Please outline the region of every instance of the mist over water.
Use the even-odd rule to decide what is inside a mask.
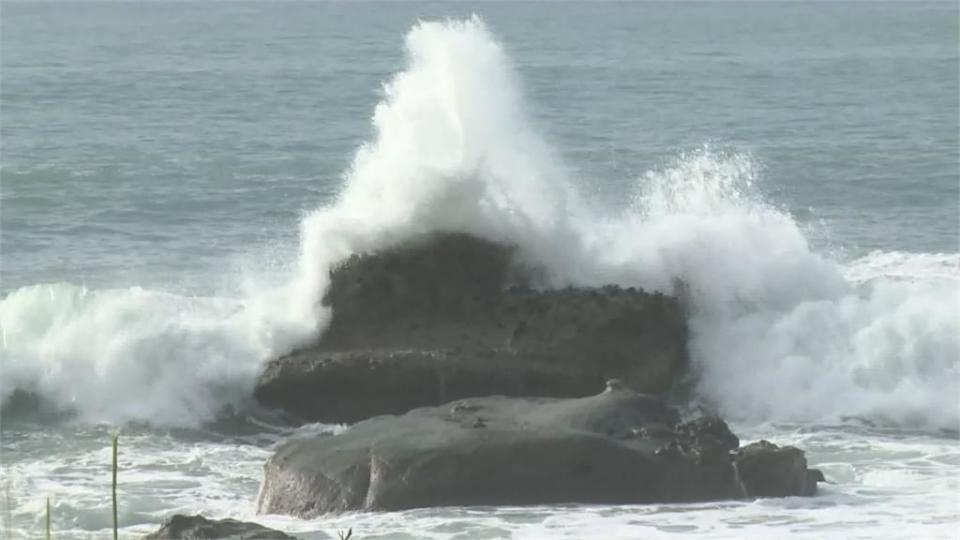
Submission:
[[[354,253],[373,251],[438,231],[463,232],[518,245],[520,257],[543,268],[541,287],[622,285],[683,295],[688,302],[691,358],[697,398],[717,410],[746,434],[799,444],[837,482],[817,504],[789,509],[815,538],[818,523],[856,515],[868,521],[887,511],[872,500],[893,500],[906,515],[940,524],[920,532],[948,533],[958,457],[955,440],[936,438],[960,429],[960,260],[956,212],[929,202],[956,198],[956,178],[944,177],[943,156],[955,138],[919,144],[920,127],[899,129],[910,136],[899,149],[875,133],[875,166],[856,163],[864,154],[853,148],[785,156],[754,119],[774,108],[759,98],[736,102],[731,88],[763,88],[763,77],[790,78],[781,61],[742,53],[757,47],[737,41],[709,55],[698,42],[675,42],[686,56],[675,62],[600,45],[561,41],[557,51],[535,38],[555,31],[516,22],[491,6],[487,15],[424,20],[387,13],[378,34],[327,34],[368,49],[370,74],[356,75],[350,63],[327,51],[323,61],[337,63],[336,80],[312,80],[296,64],[274,74],[258,49],[222,61],[232,88],[295,88],[269,100],[248,95],[210,118],[253,111],[243,125],[218,124],[247,146],[270,145],[269,153],[296,155],[314,137],[335,157],[248,163],[242,148],[230,162],[176,165],[146,154],[132,161],[171,184],[141,186],[142,193],[117,194],[128,160],[104,173],[83,141],[46,169],[29,164],[44,148],[22,142],[3,163],[3,297],[0,301],[0,398],[6,405],[17,390],[38,395],[72,417],[49,434],[80,453],[46,456],[28,438],[4,440],[4,460],[14,454],[18,520],[28,520],[40,507],[26,495],[38,488],[26,478],[55,477],[69,469],[77,483],[62,482],[60,514],[76,532],[104,529],[92,484],[99,473],[98,438],[105,426],[127,426],[138,476],[130,495],[141,494],[127,522],[134,528],[203,502],[212,514],[251,517],[255,481],[274,434],[246,437],[221,434],[217,418],[249,410],[252,386],[264,362],[317,336],[332,314],[320,305],[330,267]],[[534,537],[560,532],[574,538],[601,529],[611,538],[634,537],[639,525],[615,510],[536,509],[401,515],[425,537],[448,538],[431,519]],[[850,86],[814,93],[850,107],[824,117],[848,119],[851,125],[810,127],[803,84],[783,89],[798,109],[788,147],[802,149],[818,137],[837,136],[836,148],[869,123],[837,96],[881,75],[872,67]],[[721,530],[731,507],[762,524],[782,507],[731,503],[730,507],[646,508],[681,532]],[[16,77],[37,68],[27,59],[5,54],[4,106],[11,108],[3,142],[30,135]],[[942,64],[938,47],[875,47],[853,32],[845,46],[852,58],[900,66],[900,57]],[[183,70],[182,92],[213,93],[211,81],[191,79],[211,66],[169,66],[159,57],[147,79],[162,88],[164,69]],[[829,55],[810,45],[791,49],[796,72],[829,74]],[[930,183],[925,189],[881,171],[897,170],[885,156],[913,155],[928,152],[911,174]],[[925,128],[940,128],[906,99],[902,118],[886,98],[869,108],[884,112],[883,126],[912,117]],[[187,142],[164,143],[185,155],[224,144],[205,122]],[[38,182],[48,178],[82,186],[58,211]],[[611,35],[654,35],[673,15],[649,6],[646,32],[614,25]],[[248,138],[259,122],[305,127],[306,134],[279,133],[277,143]],[[887,25],[915,41],[927,34],[864,5],[874,25]],[[784,18],[761,6],[750,15],[768,22],[756,25],[787,41],[800,38],[772,27]],[[676,108],[692,95],[711,95],[714,118]],[[171,113],[157,96],[139,112],[158,129]],[[358,77],[369,83],[387,77],[367,103],[348,100]],[[298,124],[313,108],[350,117]],[[371,531],[388,530],[387,517],[353,517]],[[258,4],[224,6],[267,18],[279,16]],[[922,232],[900,225],[925,212],[935,217]],[[848,16],[824,6],[837,20],[815,10],[825,32]],[[854,181],[859,166],[878,175],[868,191]],[[297,19],[288,32],[303,39],[320,31]],[[174,182],[176,169],[212,171],[209,176]],[[291,530],[316,531],[321,524],[274,519]],[[935,509],[920,513],[923,493],[935,493]],[[700,123],[730,138],[699,137]],[[149,498],[143,490],[159,479],[168,483]],[[610,4],[609,20],[633,17]],[[644,72],[627,84],[610,74]],[[696,140],[678,142],[678,131],[698,132]],[[96,262],[63,263],[71,252]],[[588,28],[598,22],[569,5]],[[365,121],[369,127],[351,132],[344,123]],[[530,50],[546,56],[530,68]],[[752,84],[723,76],[741,72]],[[818,505],[838,505],[837,518]],[[341,133],[364,133],[361,144]],[[111,244],[122,230],[128,244]]]

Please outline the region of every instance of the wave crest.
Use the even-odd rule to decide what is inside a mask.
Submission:
[[[704,149],[679,156],[671,167],[645,174],[628,189],[633,204],[617,213],[585,204],[556,154],[532,129],[510,59],[477,17],[464,21],[420,22],[406,36],[408,67],[388,81],[372,119],[376,137],[358,150],[337,202],[304,218],[296,274],[282,287],[256,291],[243,299],[189,298],[138,289],[91,291],[69,285],[34,286],[16,290],[0,302],[0,324],[4,334],[1,398],[18,388],[40,394],[91,419],[184,425],[210,420],[221,407],[244,401],[263,360],[314,336],[330,316],[318,303],[328,284],[328,268],[353,253],[374,250],[434,231],[469,233],[489,240],[516,243],[524,257],[548,269],[543,286],[616,284],[669,292],[680,281],[690,290],[691,355],[700,377],[698,391],[731,417],[754,420],[833,421],[853,414],[916,426],[956,427],[960,328],[956,302],[958,287],[955,256],[932,277],[898,262],[928,255],[878,254],[846,266],[812,249],[796,220],[758,195],[759,167],[749,155]],[[913,278],[891,280],[891,265]]]

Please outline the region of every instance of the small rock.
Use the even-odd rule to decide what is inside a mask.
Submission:
[[[731,432],[727,424],[717,416],[705,416],[683,423],[676,427],[676,432],[679,438],[691,445],[712,451],[727,452],[739,448],[739,438]]]
[[[192,516],[177,514],[167,519],[156,532],[144,536],[142,540],[199,540],[203,539],[232,540],[295,540],[295,538],[284,533],[258,524],[230,519],[218,520],[212,520],[199,515]]]
[[[815,494],[818,481],[823,481],[823,473],[815,469],[808,469],[804,452],[794,447],[788,446],[780,447],[767,441],[763,440],[740,448],[735,455],[735,462],[740,481],[746,496],[754,497],[806,496]]]

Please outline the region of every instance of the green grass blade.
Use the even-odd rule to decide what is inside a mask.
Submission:
[[[112,440],[112,507],[113,529],[113,539],[118,540],[118,516],[117,493],[118,450],[118,445],[119,433],[114,433]]]

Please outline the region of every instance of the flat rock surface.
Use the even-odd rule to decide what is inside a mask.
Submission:
[[[490,397],[463,399],[437,407],[416,409],[402,416],[382,416],[360,422],[339,435],[295,440],[283,444],[265,465],[265,479],[258,505],[259,512],[311,517],[324,513],[357,510],[388,510],[440,506],[553,504],[558,503],[605,503],[614,504],[712,500],[750,496],[737,477],[731,453],[740,443],[719,418],[707,418],[679,424],[677,413],[654,397],[633,393],[617,380],[602,394],[576,399]],[[807,470],[789,462],[786,471],[767,471],[776,474],[801,475],[806,482]]]

